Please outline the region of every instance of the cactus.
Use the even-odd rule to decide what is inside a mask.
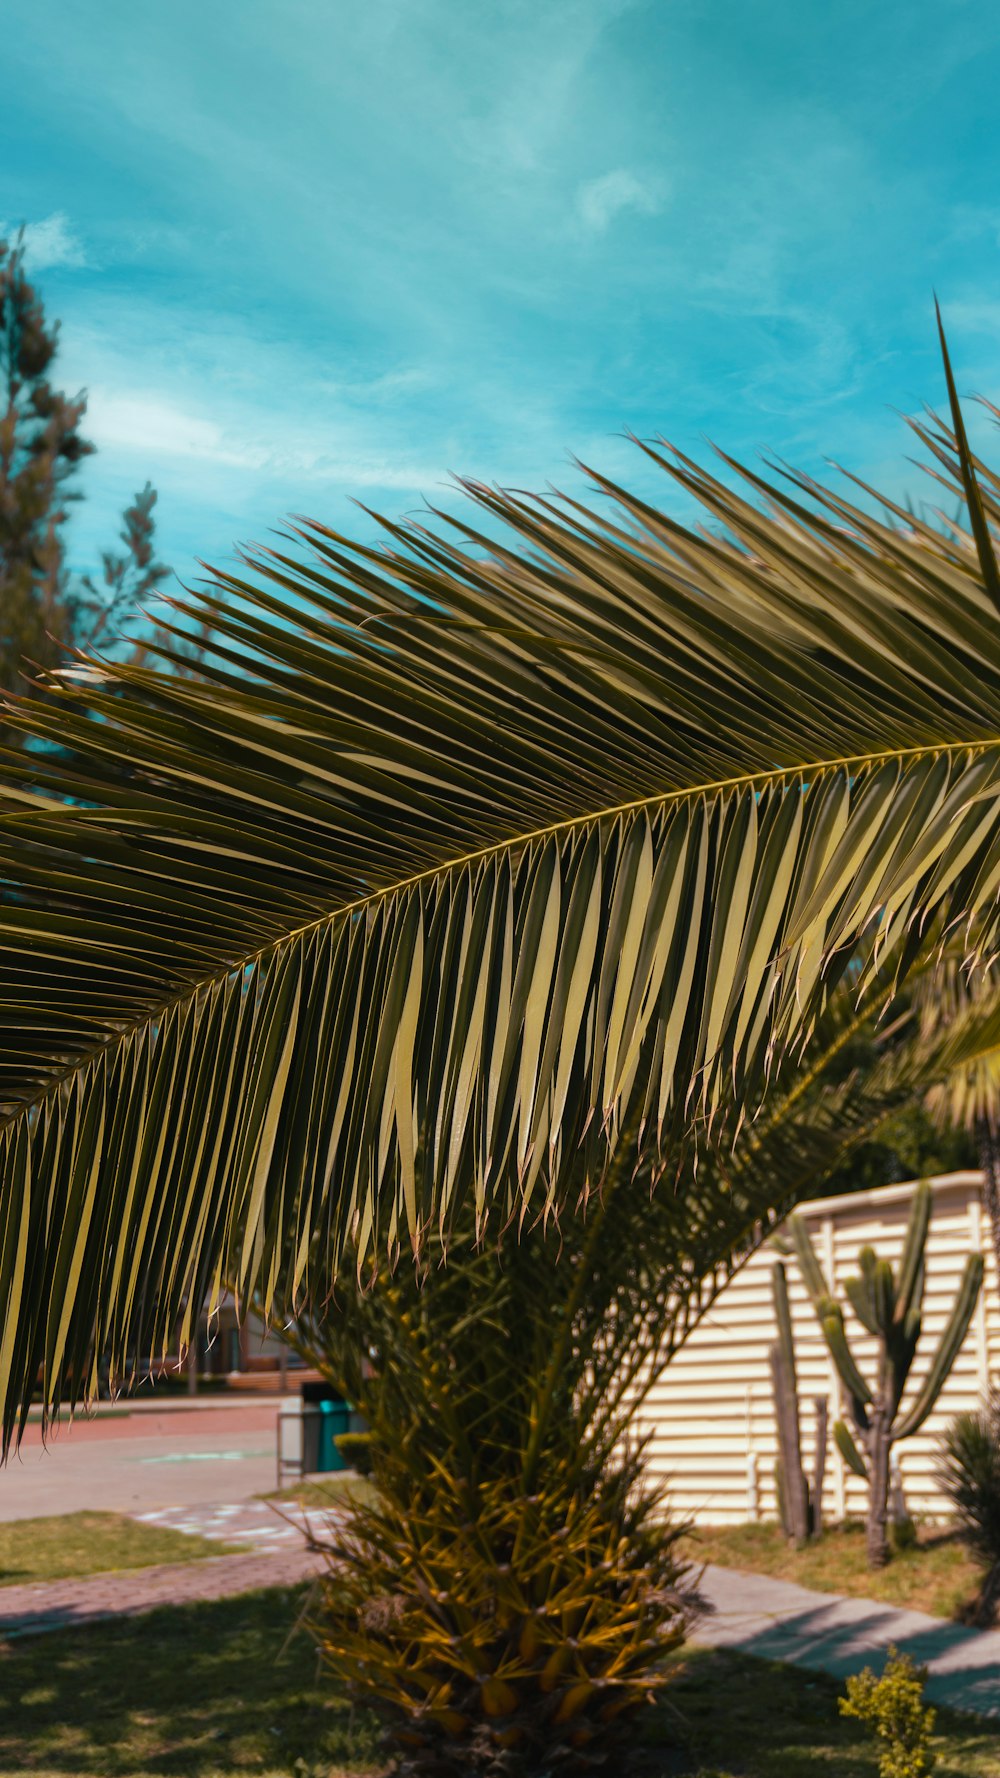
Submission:
[[[827,1403],[825,1397],[816,1400],[816,1445],[812,1483],[806,1478],[801,1457],[800,1421],[793,1339],[785,1267],[779,1261],[772,1270],[772,1290],[779,1338],[769,1353],[779,1444],[779,1457],[776,1469],[776,1486],[780,1519],[786,1535],[800,1545],[821,1532],[821,1505],[827,1433]]]
[[[902,1413],[901,1404],[921,1335],[926,1243],[931,1207],[931,1186],[922,1181],[915,1193],[898,1271],[867,1246],[858,1254],[859,1275],[846,1281],[846,1296],[860,1323],[879,1343],[878,1374],[874,1388],[864,1379],[850,1351],[842,1311],[825,1279],[803,1220],[793,1216],[788,1224],[802,1274],[843,1387],[852,1424],[841,1418],[834,1426],[834,1441],[848,1468],[868,1482],[867,1554],[870,1566],[881,1567],[889,1560],[887,1527],[891,1448],[915,1433],[931,1413],[968,1330],[982,1282],[982,1255],[969,1256],[953,1307],[925,1379],[908,1409]]]

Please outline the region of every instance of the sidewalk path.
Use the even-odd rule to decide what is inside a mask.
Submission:
[[[272,1504],[263,1499],[227,1503],[204,1503],[189,1507],[168,1507],[132,1514],[138,1522],[167,1528],[211,1540],[251,1547],[260,1551],[284,1548],[301,1548],[304,1536],[321,1531],[327,1512],[316,1509],[303,1509],[293,1502],[283,1501]]]
[[[188,1563],[103,1574],[81,1579],[1,1588],[0,1593],[0,1642],[119,1616],[136,1615],[167,1605],[181,1605],[202,1600],[214,1600],[262,1588],[294,1585],[320,1571],[321,1559],[300,1544],[298,1548],[209,1558]]]
[[[930,1701],[983,1716],[1000,1718],[1000,1631],[975,1632],[918,1612],[904,1611],[861,1599],[810,1591],[793,1583],[709,1565],[700,1588],[715,1610],[699,1622],[693,1639],[700,1643],[732,1648],[762,1658],[785,1661],[843,1678],[870,1663],[878,1670],[890,1642],[930,1669],[927,1694]]]
[[[171,1506],[190,1507],[259,1494],[276,1486],[276,1427],[279,1399],[272,1404],[256,1402],[229,1408],[211,1408],[82,1421],[61,1430],[44,1449],[39,1441],[27,1442],[0,1474],[0,1522],[85,1510],[119,1511],[134,1514]]]

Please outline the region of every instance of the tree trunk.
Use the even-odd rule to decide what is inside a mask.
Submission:
[[[1000,1139],[987,1119],[980,1119],[975,1128],[980,1165],[982,1172],[981,1201],[989,1223],[997,1267],[1000,1272]]]
[[[1000,1562],[996,1562],[985,1576],[967,1619],[976,1628],[989,1628],[996,1624],[1000,1610]]]
[[[886,1425],[884,1408],[879,1404],[870,1410],[871,1423],[867,1441],[869,1480],[869,1496],[866,1532],[866,1553],[869,1568],[882,1568],[889,1560],[888,1534],[888,1499],[890,1442]]]
[[[779,1507],[783,1507],[783,1530],[799,1547],[805,1543],[809,1534],[808,1489],[801,1462],[798,1406],[794,1386],[781,1347],[777,1343],[770,1348],[769,1356],[775,1404],[780,1460]]]

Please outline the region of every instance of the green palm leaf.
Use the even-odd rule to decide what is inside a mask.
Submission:
[[[2,906],[0,1362],[8,1439],[40,1369],[50,1401],[80,1393],[97,1351],[167,1338],[179,1312],[231,1277],[243,1296],[303,1284],[310,1253],[389,1252],[474,1203],[480,1226],[560,1204],[577,1166],[596,1185],[628,1124],[656,1174],[690,1128],[736,1096],[752,1110],[774,1055],[805,1031],[838,959],[876,919],[882,969],[905,968],[930,917],[980,916],[980,943],[994,944],[1000,864],[1000,634],[981,562],[968,538],[880,522],[800,483],[786,490],[745,472],[737,492],[687,462],[649,452],[702,505],[720,534],[694,532],[597,476],[608,512],[466,485],[482,524],[393,527],[377,548],[304,524],[308,555],[265,551],[252,578],[222,575],[177,612],[214,630],[200,681],[142,667],[108,667],[106,681],[18,707],[34,749],[7,757],[0,831]]]
[[[928,994],[924,1010],[932,1015],[934,1028],[926,1029],[930,1020],[925,1020],[923,1038],[928,1060],[933,1056],[933,1082],[927,1093],[928,1108],[945,1124],[972,1131],[984,1124],[995,1129],[1000,1113],[1000,999],[995,969],[967,985],[953,959],[946,959],[945,977],[933,998]]]

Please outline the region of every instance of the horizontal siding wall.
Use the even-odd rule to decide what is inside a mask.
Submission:
[[[651,1435],[648,1462],[657,1479],[667,1484],[672,1508],[680,1516],[715,1525],[776,1517],[774,1474],[778,1446],[767,1354],[775,1336],[770,1274],[779,1255],[768,1243],[730,1282],[644,1402],[638,1428]],[[919,1434],[895,1447],[910,1510],[933,1517],[944,1515],[948,1506],[935,1484],[933,1471],[940,1432],[957,1412],[977,1407],[989,1375],[1000,1376],[1000,1295],[992,1246],[979,1203],[979,1173],[965,1172],[933,1180],[933,1209],[928,1239],[922,1338],[903,1406],[913,1399],[947,1320],[969,1252],[982,1251],[986,1264],[986,1284],[955,1366],[933,1412]],[[864,1375],[874,1380],[874,1344],[848,1307],[842,1281],[857,1271],[857,1253],[867,1243],[898,1263],[914,1188],[911,1184],[802,1207],[822,1266],[845,1310],[850,1345]],[[811,1472],[816,1397],[828,1397],[831,1424],[841,1413],[839,1383],[792,1255],[785,1259],[793,1321],[805,1464]],[[865,1483],[846,1469],[830,1437],[827,1452],[824,1511],[831,1518],[864,1511]]]

